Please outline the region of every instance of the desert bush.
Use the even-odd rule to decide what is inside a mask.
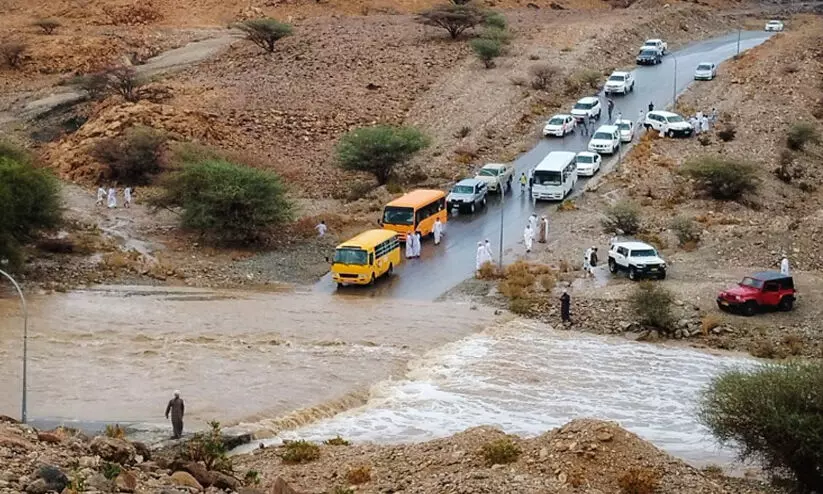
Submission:
[[[49,171],[35,166],[32,159],[25,151],[10,144],[0,144],[0,262],[5,260],[12,271],[21,265],[21,245],[30,240],[39,232],[56,226],[60,220],[60,201],[57,181]]]
[[[97,142],[92,149],[91,153],[95,158],[109,167],[111,179],[130,185],[148,185],[163,170],[165,162],[166,136],[156,130],[144,127],[131,127],[122,136],[103,139]]]
[[[573,211],[578,209],[578,208],[574,199],[564,199],[557,207],[556,209],[558,212]]]
[[[293,27],[289,24],[280,22],[271,18],[258,18],[256,19],[250,19],[238,24],[237,27],[246,34],[246,39],[250,41],[268,52],[273,52],[276,42],[285,37],[290,36],[293,32]]]
[[[681,170],[682,174],[694,180],[697,188],[708,194],[714,199],[723,200],[737,200],[746,193],[756,191],[758,180],[755,167],[750,163],[727,158],[710,156],[704,156],[688,160]]]
[[[17,42],[6,42],[1,44],[0,45],[0,57],[5,64],[7,66],[11,68],[19,68],[22,64],[27,47],[25,44]]]
[[[272,172],[253,168],[221,159],[211,159],[188,165],[166,177],[164,191],[150,201],[156,207],[182,207],[182,225],[208,235],[221,242],[251,242],[259,240],[266,229],[293,220],[294,207],[279,176]]]
[[[543,290],[547,292],[551,292],[554,288],[557,280],[555,276],[551,273],[547,273],[539,276],[538,281]]]
[[[426,25],[444,29],[448,32],[452,39],[455,39],[466,30],[473,28],[485,21],[486,17],[482,11],[475,6],[462,4],[443,4],[424,11],[417,15],[417,22]]]
[[[101,472],[107,480],[114,480],[121,472],[121,467],[119,464],[115,463],[104,462],[101,466]]]
[[[557,85],[557,81],[563,71],[559,67],[544,63],[542,63],[533,65],[528,69],[532,77],[531,83],[531,87],[536,90],[548,91],[548,90]]]
[[[757,461],[767,470],[779,477],[792,476],[802,490],[823,492],[823,392],[823,365],[819,362],[795,362],[784,364],[763,366],[748,370],[730,370],[715,378],[703,394],[698,410],[699,419],[721,443],[736,448],[740,459]]]
[[[258,485],[261,481],[261,477],[259,471],[253,469],[249,469],[244,475],[243,481],[247,485]]]
[[[133,102],[139,100],[139,89],[144,84],[144,80],[139,77],[135,69],[130,66],[113,66],[100,71],[78,77],[77,82],[82,89],[86,90],[91,98],[95,98],[112,94],[118,94],[123,97],[126,101]]]
[[[605,217],[601,222],[605,233],[632,235],[636,234],[640,231],[641,223],[640,208],[635,204],[626,200],[622,200],[607,208],[605,212]]]
[[[105,436],[112,438],[121,439],[125,437],[125,429],[117,424],[106,424],[104,432]]]
[[[704,336],[709,334],[711,330],[721,325],[723,320],[718,316],[713,314],[709,314],[701,319],[701,331]]]
[[[348,484],[353,485],[358,485],[366,483],[371,480],[371,466],[366,465],[353,468],[349,469],[346,474],[346,480]]]
[[[510,44],[512,37],[512,33],[505,29],[490,27],[481,32],[478,39],[494,41],[501,45],[500,50],[502,54],[504,46]]]
[[[820,132],[813,124],[805,122],[799,122],[792,125],[787,132],[786,144],[789,149],[796,151],[803,151],[808,144],[816,144],[820,142]]]
[[[484,25],[490,28],[495,28],[499,30],[506,30],[507,26],[507,22],[505,16],[498,12],[486,12],[483,22]]]
[[[621,494],[654,494],[659,487],[660,481],[660,475],[653,470],[646,468],[634,468],[627,471],[618,478],[618,484]]]
[[[320,448],[314,444],[303,440],[287,442],[283,448],[284,450],[281,456],[284,463],[296,464],[314,461],[320,457]]]
[[[55,30],[61,26],[60,22],[54,19],[39,19],[34,22],[33,25],[40,28],[44,33],[49,35],[53,34]]]
[[[719,139],[725,142],[729,142],[734,140],[736,136],[736,127],[730,124],[727,124],[720,128],[716,133]]]
[[[412,127],[396,127],[385,125],[355,129],[343,136],[337,146],[337,157],[342,167],[346,169],[364,171],[374,174],[380,185],[385,184],[393,174],[395,167],[411,158],[415,153],[428,146],[430,140],[418,130]]]
[[[494,59],[500,56],[502,52],[502,46],[499,41],[490,39],[477,38],[470,41],[470,45],[476,55],[483,63],[486,68],[492,68],[494,65]]]
[[[643,281],[636,286],[629,297],[629,302],[640,323],[645,325],[654,327],[664,331],[668,331],[672,325],[673,319],[671,311],[671,307],[674,301],[674,297],[670,291],[661,284],[647,281]]]
[[[520,447],[509,438],[502,438],[497,440],[488,442],[482,445],[481,451],[481,455],[488,466],[500,464],[506,464],[516,462],[521,453]]]
[[[467,137],[471,132],[471,127],[467,126],[463,126],[455,133],[455,137],[459,139],[461,139]]]
[[[185,459],[196,462],[202,462],[208,470],[215,470],[227,473],[232,473],[232,463],[231,458],[226,455],[228,451],[223,438],[220,423],[216,421],[209,421],[209,429],[203,432],[196,433],[192,439],[186,445],[186,449],[184,452]]]
[[[671,222],[670,227],[674,232],[678,240],[679,245],[682,246],[690,242],[699,243],[701,230],[700,228],[693,219],[683,216],[677,216]]]
[[[477,276],[480,279],[491,280],[501,278],[502,274],[498,268],[494,263],[488,262],[482,265],[478,271]]]
[[[323,444],[330,446],[349,446],[350,442],[349,441],[344,439],[340,436],[339,435],[337,436],[323,441]]]
[[[600,72],[592,69],[584,69],[576,74],[576,76],[581,82],[583,84],[593,89],[598,89],[600,86],[603,78]]]

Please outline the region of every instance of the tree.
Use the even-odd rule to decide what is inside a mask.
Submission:
[[[428,146],[429,142],[428,138],[415,128],[409,127],[396,127],[384,125],[355,129],[342,137],[337,147],[337,157],[342,167],[351,170],[367,171],[374,174],[380,184],[385,184],[391,176],[395,167],[399,164],[406,162],[412,155]]]
[[[605,233],[633,235],[639,232],[641,224],[639,207],[635,204],[628,201],[624,200],[616,203],[607,209],[605,213],[605,217],[602,221],[603,228]]]
[[[823,492],[823,388],[823,365],[819,362],[795,362],[786,364],[761,366],[751,370],[731,370],[715,378],[703,394],[698,409],[698,418],[722,444],[727,444],[737,449],[740,460],[756,460],[766,469],[779,476],[791,473],[803,490]]]
[[[99,161],[109,166],[111,179],[130,185],[147,185],[161,172],[164,166],[164,160],[166,137],[154,129],[143,127],[132,127],[122,136],[104,139],[95,144],[91,154]]]
[[[264,231],[269,228],[293,220],[294,207],[279,176],[272,172],[258,169],[216,158],[188,164],[167,178],[163,193],[152,201],[156,207],[178,207],[182,209],[182,225],[210,236],[221,242],[234,243],[254,242],[260,240]]]
[[[504,15],[498,12],[486,12],[483,23],[486,27],[504,30],[507,28],[507,21]]]
[[[545,63],[541,63],[531,66],[529,70],[532,76],[532,80],[531,85],[533,89],[546,91],[554,86],[558,85],[558,78],[561,74],[562,70],[559,67]]]
[[[718,200],[738,200],[744,193],[756,191],[758,182],[755,167],[749,163],[728,158],[708,156],[704,156],[688,160],[681,170],[682,174],[694,180],[696,187]]]
[[[494,66],[494,59],[502,54],[502,45],[498,40],[490,39],[477,38],[470,41],[470,45],[479,59],[482,61],[487,69]]]
[[[236,26],[247,34],[245,38],[269,52],[273,52],[275,44],[279,40],[292,34],[293,30],[290,24],[283,23],[271,18],[248,19]]]
[[[39,19],[33,23],[33,25],[40,28],[45,34],[49,35],[53,34],[55,30],[61,26],[60,22],[54,19]]]
[[[674,302],[674,298],[671,292],[666,289],[663,285],[647,281],[643,281],[637,285],[629,297],[629,301],[635,313],[642,324],[654,327],[667,332],[671,327],[672,321],[671,306]]]
[[[88,92],[89,96],[93,98],[108,94],[118,94],[123,97],[126,101],[134,102],[140,99],[139,90],[144,81],[138,75],[135,69],[129,66],[113,66],[97,72],[79,77],[79,85]]]
[[[422,12],[418,15],[417,22],[425,25],[437,27],[444,29],[448,31],[452,39],[455,39],[466,30],[474,27],[484,22],[486,17],[482,11],[475,6],[469,5],[443,4],[445,5],[439,5]]]
[[[0,56],[7,66],[11,68],[18,68],[21,66],[27,47],[25,44],[16,42],[9,42],[0,44]]]
[[[11,145],[0,143],[0,261],[7,260],[13,269],[20,265],[20,246],[31,238],[39,231],[56,226],[60,219],[59,194],[57,180],[45,169],[36,168],[27,153]]]

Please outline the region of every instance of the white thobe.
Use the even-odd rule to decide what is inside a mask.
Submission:
[[[708,117],[704,116],[701,120],[700,122],[701,126],[701,131],[704,132],[708,132],[709,130],[709,121]]]
[[[476,270],[479,270],[486,261],[486,251],[484,245],[478,245],[476,256]]]
[[[536,230],[537,226],[538,218],[536,214],[532,214],[529,218],[529,226],[532,230]]]
[[[591,269],[590,261],[591,257],[592,249],[590,248],[585,251],[584,255],[583,270],[587,272],[589,272]]]
[[[132,200],[132,195],[131,197],[132,189],[128,187],[124,189],[124,201],[126,204],[130,204]]]
[[[116,208],[117,204],[116,194],[116,190],[114,188],[110,188],[108,191],[108,195],[107,200],[108,204],[108,208]]]
[[[443,232],[443,226],[442,222],[436,221],[433,228],[434,242],[436,246],[440,243],[442,234]]]
[[[527,252],[531,252],[532,244],[534,237],[534,230],[528,224],[524,231],[524,241],[525,247]]]
[[[783,258],[781,262],[780,269],[782,275],[788,276],[790,275],[790,271],[789,262],[787,258]]]
[[[414,252],[413,235],[409,234],[406,239],[405,252],[406,258],[410,258],[414,257]]]
[[[102,205],[106,196],[106,190],[102,188],[98,188],[97,191],[97,197],[96,201],[98,205]]]
[[[413,253],[415,257],[420,257],[421,253],[421,247],[420,236],[416,234],[414,235],[413,236]]]
[[[492,252],[490,243],[487,240],[484,245],[485,254],[487,258],[487,259],[490,263],[492,261],[494,257]]]

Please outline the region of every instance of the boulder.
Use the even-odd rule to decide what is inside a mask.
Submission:
[[[235,478],[229,475],[216,471],[211,473],[211,485],[219,489],[230,491],[236,491],[240,486],[240,482]]]
[[[115,479],[115,486],[119,492],[125,492],[129,493],[134,492],[137,486],[137,479],[135,475],[126,470],[122,470]]]
[[[90,447],[92,451],[106,461],[121,464],[127,464],[132,463],[136,455],[135,447],[127,441],[120,439],[103,436],[98,436],[91,442]]]
[[[62,443],[63,439],[60,435],[53,432],[38,432],[37,435],[39,441],[52,444],[58,444]]]
[[[99,473],[97,473],[85,479],[85,486],[87,490],[93,490],[105,492],[109,492],[113,490],[114,486],[112,481],[108,479],[103,475]]]
[[[281,477],[277,477],[271,490],[269,494],[300,494],[288,485]]]
[[[58,467],[46,465],[40,468],[37,473],[38,478],[44,481],[47,489],[47,491],[54,491],[61,492],[69,485],[69,479]]]
[[[239,446],[247,444],[251,442],[253,438],[253,434],[248,433],[229,436],[224,436],[221,438],[224,446],[229,450],[231,450]]]
[[[22,438],[10,435],[0,435],[0,447],[8,448],[14,451],[20,452],[24,452],[29,451],[33,449],[33,445],[29,442]]]
[[[213,483],[213,472],[210,472],[203,464],[196,462],[175,462],[172,466],[174,470],[185,472],[191,475],[198,483],[204,487],[210,487]]]
[[[190,474],[184,471],[178,471],[173,473],[170,477],[171,482],[175,485],[183,487],[188,487],[193,488],[201,492],[203,489],[202,485]]]
[[[134,447],[136,451],[136,454],[142,457],[143,461],[147,461],[151,460],[151,450],[146,444],[141,442],[136,441],[131,443]]]
[[[45,494],[50,491],[48,483],[43,479],[37,479],[27,485],[25,491],[28,494]]]

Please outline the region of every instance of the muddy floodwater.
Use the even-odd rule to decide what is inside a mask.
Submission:
[[[29,301],[29,373],[28,412],[30,418],[134,422],[163,425],[164,406],[175,389],[179,389],[187,403],[187,426],[218,418],[225,423],[279,419],[296,410],[317,407],[285,418],[283,426],[294,425],[364,403],[372,384],[405,373],[406,363],[433,348],[477,331],[493,320],[488,309],[472,310],[468,304],[443,304],[380,300],[368,297],[340,297],[302,293],[255,293],[133,287],[116,287],[31,297]],[[22,323],[16,298],[0,298],[0,413],[16,417],[20,414]]]

